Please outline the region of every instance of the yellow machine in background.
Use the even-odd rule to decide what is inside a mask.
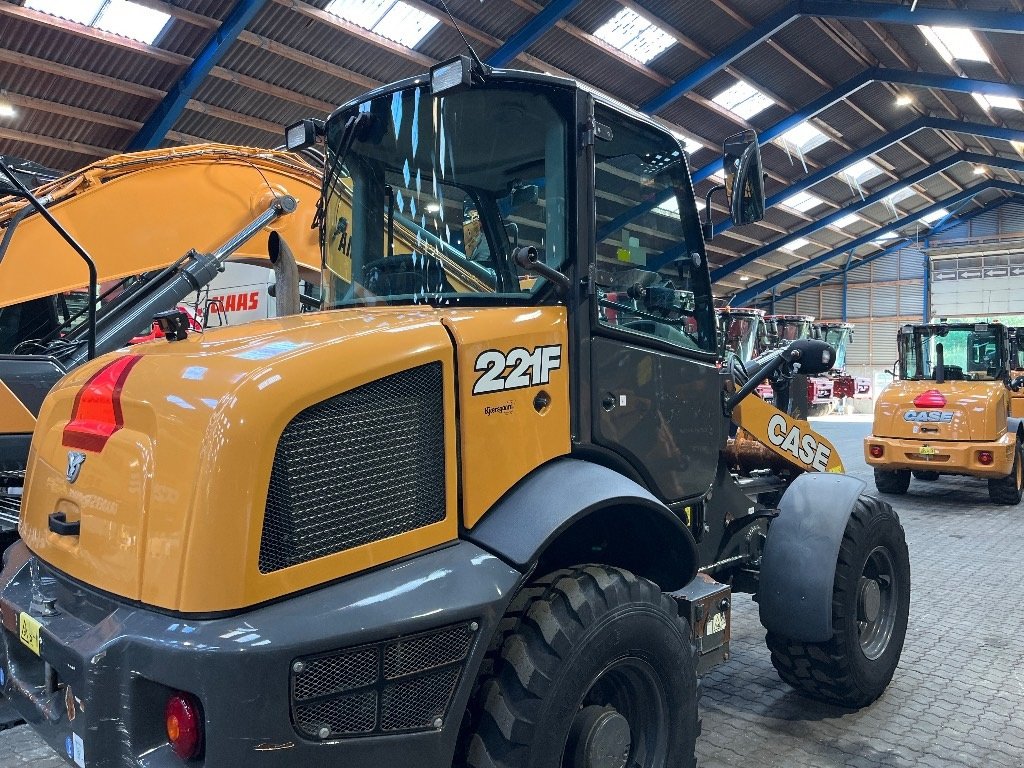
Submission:
[[[877,397],[872,432],[864,441],[865,461],[874,468],[876,488],[883,493],[903,494],[907,491],[911,477],[930,482],[942,475],[969,475],[988,479],[990,499],[997,504],[1019,504],[1024,486],[1022,455],[1023,428],[1020,417],[1013,414],[1013,393],[1022,382],[1010,380],[1011,352],[1009,329],[998,323],[943,323],[903,327],[898,335],[899,377]]]

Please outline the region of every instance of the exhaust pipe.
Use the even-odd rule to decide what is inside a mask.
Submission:
[[[301,311],[299,288],[298,268],[292,251],[282,236],[276,231],[271,231],[268,241],[268,255],[274,269],[275,277],[274,295],[276,300],[276,317],[282,317],[297,314]]]

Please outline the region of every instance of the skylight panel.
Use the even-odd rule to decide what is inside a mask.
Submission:
[[[887,201],[893,204],[898,203],[916,194],[914,190],[908,186],[895,191],[885,198]]]
[[[845,229],[851,225],[862,220],[861,217],[856,214],[851,213],[833,222],[833,226]]]
[[[1021,104],[1017,99],[1011,97],[987,95],[976,92],[972,94],[974,98],[985,111],[991,108],[997,108],[1023,111]]]
[[[897,234],[891,231],[883,233],[875,238],[874,238],[872,242],[877,243],[883,243],[897,238]]]
[[[665,30],[629,9],[623,8],[594,32],[594,36],[631,57],[646,64],[675,43],[675,39]]]
[[[861,184],[875,177],[883,174],[882,169],[876,164],[870,160],[865,158],[843,169],[839,175],[846,177],[850,183]]]
[[[800,192],[781,201],[782,206],[801,213],[807,212],[824,204],[824,200],[817,196],[807,192]]]
[[[679,211],[678,200],[674,195],[672,197],[653,209],[654,213],[670,217],[679,217]]]
[[[738,81],[737,83],[714,97],[712,101],[727,109],[743,119],[748,119],[774,105],[774,101],[769,97],[744,81]]]
[[[27,0],[24,7],[86,25],[91,25],[104,4],[104,0]]]
[[[673,130],[672,133],[683,145],[685,151],[690,155],[692,155],[698,151],[705,148],[703,144],[693,139],[689,138],[678,132]]]
[[[121,36],[136,40],[150,45],[165,27],[171,16],[129,0],[27,0],[26,7]]]
[[[148,44],[153,42],[170,19],[168,14],[125,0],[109,0],[103,7],[93,24],[96,28]]]
[[[959,27],[919,26],[920,31],[946,62],[950,62],[954,59],[965,61],[975,61],[991,63],[987,54],[971,29]]]
[[[810,244],[810,241],[805,238],[800,237],[793,240],[792,241],[781,246],[784,249],[793,252],[805,246]]]
[[[783,147],[790,146],[803,154],[827,142],[830,138],[807,121],[805,121],[785,132],[775,140]]]
[[[402,0],[333,0],[324,8],[327,12],[358,25],[409,48],[413,48],[422,41],[427,34],[439,24],[439,19],[412,6]]]
[[[925,216],[921,216],[921,221],[929,225],[949,215],[949,210],[942,208]]]

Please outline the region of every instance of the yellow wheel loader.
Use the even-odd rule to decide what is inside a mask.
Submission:
[[[1012,400],[1024,381],[1010,378],[1011,356],[1009,329],[998,323],[941,323],[903,326],[898,335],[898,379],[879,394],[875,406],[872,434],[864,440],[865,459],[874,469],[876,489],[885,494],[906,494],[912,477],[922,481],[933,481],[942,475],[968,475],[987,479],[990,499],[996,504],[1020,504],[1024,482],[1022,459],[1024,428],[1020,417],[1013,414]]]
[[[911,570],[897,514],[845,474],[834,446],[803,423],[749,395],[760,379],[831,368],[835,352],[821,341],[799,340],[742,368],[721,366],[705,246],[685,154],[670,132],[557,76],[490,69],[461,56],[422,76],[381,87],[341,107],[324,123],[309,120],[287,129],[292,147],[323,140],[326,150],[321,226],[324,311],[192,333],[101,356],[69,373],[45,398],[33,438],[20,533],[0,572],[1,666],[5,695],[56,751],[89,766],[489,766],[679,768],[696,762],[698,676],[729,656],[733,590],[756,594],[773,662],[784,679],[809,696],[859,708],[881,695],[896,668],[907,627]],[[757,506],[748,493],[759,476],[731,471],[721,454],[733,418],[797,472],[775,509]],[[750,131],[725,143],[726,194],[737,225],[763,216],[764,197],[757,139]],[[672,200],[677,216],[653,211]]]

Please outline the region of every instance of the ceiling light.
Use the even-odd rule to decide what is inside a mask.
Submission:
[[[896,99],[896,104],[899,106],[907,106],[913,104],[913,98],[908,94],[900,94]]]
[[[435,213],[439,212],[441,207],[439,203],[436,202],[426,203],[425,208],[426,212],[431,213]]]
[[[829,141],[829,137],[806,120],[790,129],[777,138],[775,142],[784,147],[789,145],[803,154]]]
[[[438,18],[400,0],[339,0],[333,0],[323,9],[327,12],[351,22],[409,48],[413,48],[427,36],[440,22]]]
[[[737,83],[714,97],[712,101],[744,119],[748,119],[775,104],[774,100],[754,87],[743,81],[738,81]]]
[[[0,102],[0,118],[12,118],[17,116],[17,112],[13,105],[7,102]]]
[[[975,61],[991,63],[987,54],[974,34],[970,29],[959,27],[920,26],[919,29],[940,56],[948,63],[955,59],[963,61]]]
[[[780,204],[788,209],[803,213],[807,212],[822,205],[825,201],[821,198],[808,192],[799,192],[783,200]]]
[[[741,275],[740,277],[739,275],[739,280],[745,282],[750,280],[750,277],[745,275]]]
[[[974,175],[983,175],[986,173],[987,169],[985,166],[976,165],[973,170]]]
[[[646,64],[675,43],[675,39],[665,30],[644,18],[634,11],[623,8],[594,32],[594,36],[634,59]]]

